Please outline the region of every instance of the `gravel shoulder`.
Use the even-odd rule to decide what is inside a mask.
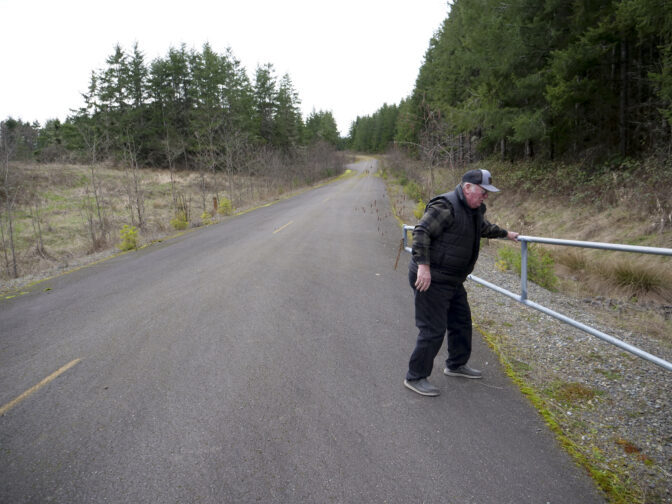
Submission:
[[[612,502],[672,503],[672,373],[662,368],[474,282],[468,281],[466,285],[476,327],[496,350],[514,378],[534,391],[536,405],[563,439],[567,448],[591,467],[593,475],[603,487],[612,487]],[[672,361],[672,344],[643,333],[637,333],[619,328],[613,304],[605,299],[580,299],[549,291],[529,282],[528,299],[588,325],[668,361]],[[518,274],[499,270],[495,264],[497,245],[492,243],[483,248],[474,274],[517,294],[521,292]]]

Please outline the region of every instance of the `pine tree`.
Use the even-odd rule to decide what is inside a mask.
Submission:
[[[300,105],[300,100],[297,93],[294,88],[289,75],[285,74],[280,81],[277,94],[275,100],[273,123],[273,144],[276,146],[286,150],[297,146],[302,138],[303,131],[303,123],[299,107]]]
[[[273,65],[269,63],[262,66],[258,66],[256,70],[254,88],[254,96],[256,133],[261,139],[270,144],[273,139],[273,124],[277,91]]]

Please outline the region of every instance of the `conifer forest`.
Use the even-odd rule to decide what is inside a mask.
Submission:
[[[45,162],[64,159],[91,162],[114,159],[136,164],[142,167],[176,167],[189,170],[208,168],[237,170],[235,160],[251,149],[271,149],[289,157],[300,154],[301,148],[319,141],[336,148],[340,137],[331,111],[313,111],[304,121],[299,108],[301,101],[289,75],[277,76],[271,63],[257,67],[252,81],[230,49],[220,55],[207,44],[199,51],[183,46],[169,49],[165,57],[147,62],[137,42],[129,53],[118,45],[107,59],[105,68],[92,71],[87,91],[82,94],[82,104],[63,121],[49,120],[44,125],[30,124],[11,118],[3,121],[3,138],[13,145],[14,159],[34,159]]]
[[[384,105],[371,116],[359,117],[351,126],[350,137],[352,149],[382,152],[392,141],[421,153],[434,149],[450,161],[468,161],[485,156],[497,156],[505,160],[538,158],[547,159],[585,159],[599,163],[658,154],[669,154],[672,137],[672,3],[665,0],[583,1],[547,0],[456,0],[451,2],[450,13],[431,40],[412,93],[398,104]]]

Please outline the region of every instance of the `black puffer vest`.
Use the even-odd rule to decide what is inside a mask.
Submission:
[[[454,214],[454,220],[452,225],[443,230],[439,237],[433,239],[430,248],[430,269],[433,281],[444,283],[462,283],[472,271],[478,257],[480,245],[480,234],[485,209],[484,205],[477,209],[470,208],[465,201],[462,189],[459,185],[455,190],[436,197],[432,201],[442,198],[447,200],[451,203]]]

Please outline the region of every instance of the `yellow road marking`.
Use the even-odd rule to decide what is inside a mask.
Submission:
[[[281,231],[290,225],[293,224],[293,221],[289,221],[288,223],[282,226],[274,231],[273,230],[273,234],[275,234]]]
[[[78,358],[65,365],[26,391],[22,394],[0,408],[0,416],[3,415],[23,400],[38,390],[46,385],[81,361],[82,360]]]

